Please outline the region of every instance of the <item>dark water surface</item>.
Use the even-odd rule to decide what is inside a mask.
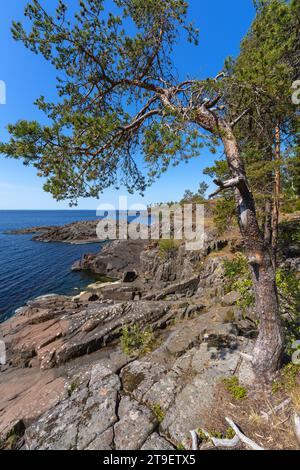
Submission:
[[[95,211],[81,211],[68,210],[64,211],[0,211],[0,322],[12,315],[17,308],[23,305],[28,300],[41,295],[52,293],[73,295],[93,281],[87,275],[69,270],[72,263],[88,252],[98,252],[101,248],[101,244],[72,245],[65,243],[45,243],[30,240],[33,235],[9,235],[4,233],[5,231],[36,226],[60,225],[81,220],[93,220],[97,219]]]

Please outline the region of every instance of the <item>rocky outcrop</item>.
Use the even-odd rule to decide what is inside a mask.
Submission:
[[[189,444],[189,430],[207,422],[207,414],[213,404],[218,383],[221,379],[233,375],[242,365],[242,360],[238,350],[242,351],[250,341],[236,336],[236,331],[229,326],[219,327],[204,335],[206,322],[202,322],[202,341],[199,346],[191,346],[178,357],[170,351],[176,349],[176,336],[179,340],[180,327],[173,327],[168,336],[170,349],[161,346],[141,359],[136,359],[116,370],[111,364],[109,359],[99,360],[88,369],[84,367],[79,375],[80,379],[66,397],[44,414],[25,430],[24,443],[25,449],[95,449],[99,450],[122,449],[172,449],[181,443]],[[228,338],[227,346],[222,341],[218,344],[216,338]],[[189,331],[198,322],[195,318],[190,325]],[[213,334],[214,346],[209,344]]]
[[[223,260],[231,252],[226,240],[216,240],[212,235],[207,237],[204,249],[198,252],[186,252],[183,245],[162,253],[157,242],[129,241],[118,241],[106,244],[100,253],[86,256],[74,267],[118,279],[117,282],[94,285],[92,290],[74,298],[52,295],[35,299],[19,310],[15,316],[0,326],[0,332],[6,344],[8,361],[0,376],[0,447],[29,449],[102,450],[173,450],[177,447],[191,449],[190,431],[200,428],[213,430],[214,423],[223,422],[227,413],[236,414],[241,406],[230,397],[222,404],[222,384],[225,378],[234,378],[247,385],[252,407],[267,391],[255,389],[249,360],[256,335],[255,326],[239,308],[240,293],[228,292],[224,275]],[[153,332],[152,341],[145,348],[122,351],[120,340],[133,325],[141,332]],[[270,392],[266,401],[273,406],[275,398]],[[258,439],[253,431],[252,438]]]
[[[1,399],[0,416],[0,435],[5,436],[19,423],[24,429],[17,445],[27,449],[172,449],[182,442],[188,443],[189,429],[202,419],[212,403],[218,378],[235,373],[241,361],[240,353],[251,341],[238,336],[238,329],[232,325],[215,320],[215,313],[205,305],[194,303],[194,294],[185,296],[185,300],[144,300],[116,302],[99,298],[94,294],[81,299],[73,299],[63,296],[47,296],[36,299],[20,310],[16,316],[1,325],[1,331],[7,346],[9,363],[0,378]],[[155,347],[142,358],[125,356],[114,342],[120,335],[123,325],[134,325],[144,328],[150,326],[156,333]],[[191,280],[182,282],[182,292],[191,290],[195,294],[200,280],[196,277]],[[169,287],[169,296],[181,288],[179,283]]]
[[[108,448],[110,443],[108,436],[104,434],[118,419],[116,412],[116,405],[118,394],[120,387],[120,381],[117,375],[101,364],[93,366],[83,386],[73,392],[69,398],[64,400],[57,406],[46,413],[34,424],[26,430],[25,437],[25,444],[27,449],[32,450],[38,449],[51,450],[85,449],[92,444],[96,438],[103,448],[106,444]]]
[[[88,270],[97,274],[119,279],[118,283],[95,284],[92,290],[72,299],[65,296],[50,295],[32,300],[12,318],[1,325],[0,330],[6,344],[8,363],[0,378],[1,399],[0,416],[0,435],[4,436],[19,423],[26,431],[24,444],[27,449],[112,449],[161,448],[172,449],[185,434],[171,431],[171,423],[163,432],[162,417],[157,414],[157,406],[165,414],[175,406],[176,398],[189,382],[188,375],[194,381],[195,372],[188,357],[203,343],[209,324],[215,321],[215,312],[210,311],[207,304],[196,297],[203,280],[197,271],[209,248],[209,243],[204,252],[193,253],[185,252],[183,245],[161,256],[158,244],[145,241],[118,240],[104,245],[101,252],[85,256],[72,269]],[[141,331],[149,327],[156,332],[155,349],[144,359],[125,357],[116,344],[124,326],[136,325]],[[44,241],[53,239],[63,241],[78,240],[78,234],[83,232],[77,224],[71,224],[66,228],[49,230],[43,234]],[[216,269],[203,270],[205,279],[216,277]],[[91,233],[85,224],[85,238]],[[167,414],[170,424],[173,419]]]
[[[139,273],[141,265],[140,256],[145,247],[148,242],[141,240],[117,240],[104,245],[99,253],[85,254],[81,260],[73,264],[72,269],[76,271],[81,270],[114,278],[123,279],[124,273],[131,272]]]
[[[25,234],[33,234],[33,240],[47,242],[63,242],[79,244],[91,243],[95,243],[100,241],[96,233],[96,229],[98,222],[97,220],[93,221],[83,221],[75,222],[61,226],[34,227],[17,230],[9,231],[8,234],[16,234],[20,235]]]
[[[95,301],[89,302],[73,301],[68,298],[60,296],[51,296],[30,302],[28,306],[21,309],[15,317],[2,325],[1,329],[7,349],[7,354],[10,364],[14,366],[29,366],[33,360],[37,360],[41,369],[45,370],[63,364],[72,359],[92,352],[104,346],[119,336],[123,326],[135,324],[142,328],[149,326],[156,328],[163,326],[168,320],[170,316],[169,312],[173,306],[166,302],[156,302],[148,301],[126,302]]]

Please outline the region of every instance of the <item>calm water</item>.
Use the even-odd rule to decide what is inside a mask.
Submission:
[[[23,305],[28,300],[41,295],[52,293],[73,295],[78,293],[78,289],[83,289],[93,281],[85,274],[71,271],[70,266],[86,252],[98,252],[102,244],[74,245],[62,243],[44,243],[31,240],[32,235],[9,235],[2,232],[9,230],[35,226],[60,225],[80,220],[96,220],[96,211],[0,211],[0,322],[12,315],[17,308]]]

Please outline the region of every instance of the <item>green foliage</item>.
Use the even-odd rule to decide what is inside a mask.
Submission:
[[[275,170],[280,170],[282,175],[282,201],[289,211],[297,204],[297,195],[299,196],[300,181],[299,136],[299,115],[291,99],[291,85],[299,74],[299,62],[297,50],[299,50],[299,2],[288,2],[284,0],[257,0],[257,14],[247,34],[241,43],[240,53],[236,59],[228,58],[225,64],[225,70],[228,76],[227,83],[224,85],[226,100],[234,114],[230,113],[232,119],[248,108],[249,112],[235,127],[235,134],[238,139],[247,174],[255,201],[257,215],[262,228],[268,220],[268,202],[272,201],[274,192],[273,182]],[[222,180],[228,179],[222,159],[218,164],[208,170],[207,174]],[[275,127],[279,128],[282,142],[280,160],[275,153]],[[226,226],[226,213],[219,207],[220,221],[218,225],[221,229]],[[233,202],[233,191],[225,196]]]
[[[288,244],[300,244],[300,223],[299,219],[294,221],[286,222],[281,223],[280,228],[280,240],[279,240],[282,249]]]
[[[271,391],[272,389],[272,394],[276,394],[283,389],[283,387],[280,381],[277,380],[272,383]]]
[[[300,366],[292,363],[288,363],[283,369],[280,379],[274,381],[272,385],[272,393],[275,394],[281,391],[291,392],[295,387],[299,385],[300,373]]]
[[[72,382],[68,388],[67,391],[69,398],[77,388],[77,384],[74,382]]]
[[[232,399],[237,400],[242,400],[246,398],[247,396],[247,389],[239,384],[238,378],[235,376],[232,377],[223,379],[223,382],[227,390],[231,395]]]
[[[283,374],[284,378],[285,388],[287,389],[291,389],[295,387],[298,383],[298,381],[300,377],[300,365],[292,364],[294,363],[288,363],[284,368]]]
[[[297,340],[299,340],[300,334],[300,326],[299,322],[300,316],[300,279],[294,272],[282,269],[278,269],[276,273],[276,282],[280,299],[280,308],[283,319],[283,323],[285,328],[286,344],[286,352],[290,355],[294,352],[293,343]]]
[[[299,287],[300,287],[299,281],[295,275],[292,272],[281,269],[279,269],[276,273],[276,280],[277,286],[279,290],[283,295],[287,296],[291,295],[294,297],[295,293],[297,295],[299,291]]]
[[[183,443],[179,443],[178,445],[177,443],[176,449],[179,450],[186,450],[184,444]]]
[[[210,436],[218,439],[222,439],[223,437],[223,436],[222,432],[213,430],[210,430],[209,432]]]
[[[237,278],[240,278],[248,274],[249,270],[248,263],[246,257],[242,253],[238,253],[231,259],[225,259],[223,263],[224,271],[225,276],[229,282],[228,293],[231,289],[233,284]]]
[[[233,283],[233,289],[241,294],[241,299],[237,300],[237,305],[241,307],[244,311],[249,307],[253,306],[255,302],[255,298],[252,287],[253,287],[253,283],[249,272],[247,276],[245,279],[237,280]]]
[[[230,427],[226,429],[225,433],[219,431],[211,430],[208,431],[208,434],[212,437],[220,439],[232,439],[235,435],[235,433],[231,427]],[[209,438],[200,427],[198,430],[197,428],[197,434],[201,442],[204,442],[209,441]]]
[[[220,235],[229,227],[235,224],[236,218],[236,208],[234,199],[232,191],[228,190],[222,192],[222,197],[217,198],[214,209],[214,222]],[[207,167],[202,172],[214,179],[224,181],[230,178],[230,174],[226,160],[216,160],[213,166]]]
[[[206,201],[205,200],[206,193],[208,189],[208,185],[203,181],[204,182],[200,182],[198,189],[195,193],[188,189],[185,192],[181,201],[180,202],[181,204],[188,203],[196,203],[200,204]]]
[[[139,353],[145,353],[151,350],[154,343],[154,335],[151,329],[146,329],[142,331],[138,325],[134,325],[129,327],[125,325],[122,329],[121,334],[121,345],[123,352],[127,355],[131,355]]]
[[[19,440],[20,437],[13,429],[8,435],[5,441],[5,447],[8,449],[14,449],[16,445]]]
[[[155,417],[158,422],[158,423],[162,423],[165,417],[165,413],[162,409],[160,405],[161,404],[156,403],[151,406],[151,409]]]
[[[11,138],[9,142],[0,144],[0,152],[9,157],[22,159],[26,165],[32,165],[38,170],[38,175],[47,179],[44,189],[52,193],[56,200],[68,199],[75,205],[79,197],[97,197],[106,187],[123,185],[131,192],[136,191],[143,193],[149,183],[171,164],[177,165],[181,159],[187,161],[198,154],[203,145],[199,129],[193,123],[189,127],[171,108],[152,98],[160,83],[155,77],[165,81],[172,80],[172,51],[181,31],[186,33],[187,40],[196,44],[198,31],[187,19],[188,2],[181,0],[166,0],[162,2],[151,0],[114,0],[112,7],[102,0],[81,0],[75,14],[65,1],[58,0],[56,9],[44,7],[38,0],[33,0],[25,7],[25,22],[13,21],[12,34],[14,39],[21,42],[33,53],[40,54],[55,67],[58,76],[57,81],[58,100],[49,103],[43,95],[34,102],[45,115],[49,125],[45,126],[33,121],[20,121],[8,127]],[[135,160],[142,150],[148,165],[148,176],[142,172]],[[146,110],[135,115],[133,109]]]
[[[286,214],[296,212],[296,211],[300,211],[300,199],[298,196],[297,198],[293,197],[288,197],[290,196],[285,194],[285,197],[281,208],[282,212]]]
[[[237,253],[233,259],[224,260],[223,265],[224,269],[224,273],[227,279],[226,286],[226,291],[229,292],[233,290],[240,293],[241,297],[237,302],[237,305],[243,309],[244,312],[246,309],[254,305],[255,297],[253,291],[253,284],[249,267],[247,259],[242,253]]]
[[[236,210],[235,203],[233,198],[218,198],[214,210],[214,222],[219,234],[223,233],[231,226],[236,225]]]
[[[201,428],[200,428],[196,430],[198,436],[201,442],[205,442],[208,441],[209,438],[207,436]]]
[[[165,258],[171,253],[177,251],[180,245],[180,241],[172,239],[161,239],[158,241],[159,253],[159,254],[161,258]]]
[[[235,436],[235,431],[230,427],[228,427],[225,433],[225,438],[228,439],[233,439]]]

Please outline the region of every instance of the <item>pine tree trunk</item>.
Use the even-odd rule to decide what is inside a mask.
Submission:
[[[272,198],[271,196],[267,196],[265,202],[265,206],[264,210],[265,214],[264,229],[264,239],[266,244],[270,246],[271,246],[272,238]]]
[[[280,128],[277,124],[275,131],[275,161],[277,164],[275,169],[274,192],[273,212],[272,217],[272,247],[274,262],[274,266],[276,266],[276,258],[278,238],[279,221],[280,205],[281,176],[279,164],[281,157],[281,141]]]
[[[277,370],[280,364],[284,342],[283,332],[280,319],[278,300],[275,278],[275,272],[270,251],[268,246],[265,242],[264,237],[259,227],[256,215],[254,199],[249,188],[242,159],[241,159],[237,142],[229,125],[223,123],[222,139],[228,164],[232,177],[240,179],[235,191],[238,220],[252,274],[255,297],[255,309],[259,322],[259,334],[253,352],[253,363],[254,371],[259,375],[266,376]]]

